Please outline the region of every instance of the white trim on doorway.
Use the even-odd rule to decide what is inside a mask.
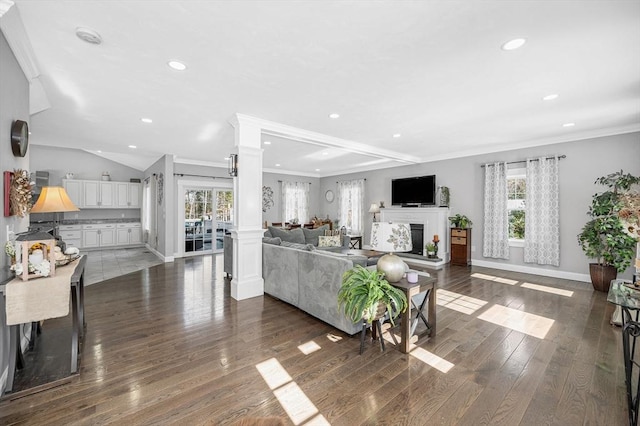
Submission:
[[[185,199],[185,189],[194,189],[212,190],[214,193],[218,190],[233,190],[233,186],[232,182],[221,182],[217,181],[213,182],[209,181],[177,178],[177,221],[175,225],[175,231],[177,246],[175,252],[175,257],[185,257],[193,255],[209,254],[216,253],[215,249],[211,250],[185,253],[185,244],[184,225],[185,219],[184,204],[180,201]]]

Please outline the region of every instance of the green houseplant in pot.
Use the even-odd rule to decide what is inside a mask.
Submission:
[[[369,324],[384,315],[385,311],[389,312],[392,325],[397,316],[407,309],[407,299],[402,291],[390,285],[384,277],[384,273],[357,265],[352,269],[344,273],[341,287],[338,293],[338,305],[343,309],[346,316],[355,323],[365,319]]]
[[[454,216],[449,217],[449,221],[450,221],[452,226],[456,228],[460,228],[465,229],[471,226],[473,222],[465,215],[457,214]]]
[[[578,242],[588,258],[596,259],[596,263],[590,263],[590,275],[594,290],[608,292],[611,280],[615,279],[618,272],[624,272],[630,265],[635,255],[635,248],[637,240],[628,230],[627,222],[634,217],[623,217],[629,213],[625,202],[629,197],[632,186],[640,183],[640,178],[621,171],[597,179],[595,183],[608,187],[607,191],[594,194],[588,213],[590,219],[584,226],[578,236]]]

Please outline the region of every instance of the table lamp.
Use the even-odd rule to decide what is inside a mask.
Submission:
[[[71,200],[63,187],[43,187],[40,196],[30,211],[30,213],[55,213],[54,220],[54,225],[57,225],[57,214],[63,212],[79,211],[80,210]]]
[[[376,222],[376,214],[379,213],[380,213],[380,208],[377,204],[373,203],[373,205],[372,203],[368,212],[371,213],[373,213],[373,222]]]
[[[401,258],[394,254],[394,252],[406,252],[412,250],[411,229],[409,224],[385,222],[376,222],[372,224],[371,239],[371,248],[378,251],[389,252],[380,258],[377,263],[377,270],[385,273],[385,278],[390,282],[397,282],[401,280],[405,272],[405,263]]]
[[[43,187],[40,195],[37,201],[31,209],[29,213],[53,213],[77,211],[81,210],[71,201],[64,187]]]

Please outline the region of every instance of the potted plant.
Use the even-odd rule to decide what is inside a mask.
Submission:
[[[435,257],[436,251],[436,245],[433,243],[430,243],[426,244],[425,248],[429,257]]]
[[[449,217],[449,221],[450,221],[453,227],[465,229],[473,224],[472,223],[472,222],[467,216],[459,214],[454,215],[456,216]]]
[[[402,291],[392,286],[384,277],[384,273],[373,269],[367,269],[358,265],[352,269],[345,272],[342,281],[342,286],[338,293],[338,306],[343,309],[346,316],[355,323],[364,319],[370,323],[384,315],[385,311],[389,312],[390,321],[394,325],[394,319],[407,308],[407,299]]]
[[[597,179],[594,183],[604,185],[610,189],[594,195],[588,213],[591,219],[585,224],[578,236],[578,241],[582,249],[589,258],[597,259],[595,263],[590,263],[590,273],[592,284],[595,290],[608,292],[611,280],[616,278],[618,272],[624,272],[630,265],[634,255],[637,238],[633,236],[629,229],[628,223],[633,223],[635,214],[635,224],[638,220],[638,211],[629,210],[626,201],[630,199],[631,187],[636,184],[640,183],[640,178],[624,172],[622,170]]]

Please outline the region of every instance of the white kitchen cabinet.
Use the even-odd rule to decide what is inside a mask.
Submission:
[[[116,192],[117,196],[116,201],[116,207],[121,208],[140,208],[140,183],[126,182],[116,182]]]
[[[84,180],[82,183],[83,192],[82,190],[83,208],[111,208],[115,207],[116,182],[106,181],[94,181]]]
[[[79,208],[83,207],[83,203],[82,194],[83,190],[82,186],[83,182],[82,181],[67,179],[63,179],[63,186],[69,197],[74,204]]]
[[[116,231],[117,245],[136,245],[142,243],[141,232],[141,223],[121,223],[117,225]]]
[[[82,225],[82,248],[96,248],[107,247],[116,245],[116,224],[91,224],[89,225]]]
[[[66,244],[66,248],[73,247],[79,248],[83,247],[82,236],[82,225],[59,225],[59,234],[62,239]]]

